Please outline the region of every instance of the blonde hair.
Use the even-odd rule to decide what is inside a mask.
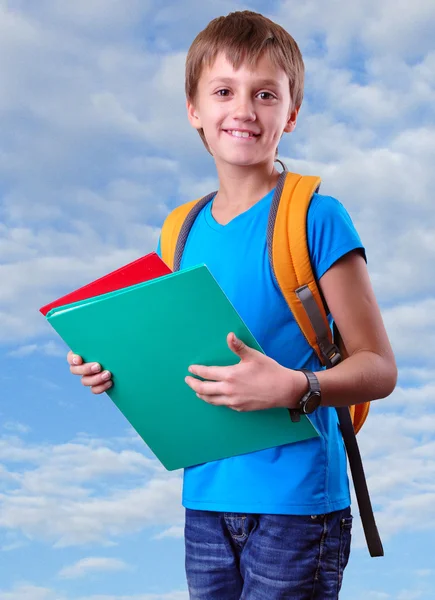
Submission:
[[[302,56],[298,46],[294,39],[284,28],[258,13],[246,10],[231,13],[214,19],[196,36],[189,49],[186,60],[185,77],[185,91],[187,100],[194,105],[196,97],[198,84],[203,68],[212,66],[218,53],[224,52],[227,59],[236,70],[246,61],[249,67],[254,68],[259,60],[264,54],[275,64],[284,70],[289,79],[290,95],[292,102],[292,109],[298,108],[302,105],[304,82],[304,65]],[[211,154],[202,128],[198,132],[207,150]]]

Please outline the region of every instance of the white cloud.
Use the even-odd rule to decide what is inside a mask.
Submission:
[[[38,349],[38,345],[36,344],[31,344],[27,345],[21,346],[15,350],[8,352],[9,356],[21,358],[22,357],[28,356],[31,354],[35,353]]]
[[[156,535],[155,535],[153,539],[160,540],[158,539],[171,538],[183,538],[184,536],[184,527],[182,526],[173,526],[169,528]]]
[[[143,0],[77,0],[73,3],[64,6],[47,0],[42,0],[38,9],[37,15],[50,20],[54,19],[57,23],[69,27],[76,27],[80,30],[95,32],[99,30],[103,33],[105,37],[111,34],[115,31],[124,30],[136,25],[138,21],[145,16],[151,3]]]
[[[423,591],[417,590],[403,590],[397,595],[397,600],[417,600],[422,597],[423,593]]]
[[[164,593],[143,593],[131,595],[108,595],[102,594],[87,596],[73,597],[69,595],[67,596],[53,589],[38,586],[27,583],[22,583],[15,586],[10,590],[0,590],[0,600],[189,600],[189,596],[187,591],[175,591]]]
[[[63,594],[60,594],[51,589],[26,583],[24,583],[15,585],[11,590],[0,590],[0,600],[68,600]]]
[[[411,367],[401,366],[399,373],[399,381],[410,381],[413,383],[423,383],[431,381],[434,379],[434,372],[432,369],[415,367]]]
[[[0,495],[0,528],[11,531],[17,531],[32,539],[49,540],[60,546],[78,545],[99,542],[107,543],[112,538],[139,531],[151,525],[170,527],[181,522],[183,517],[181,506],[181,481],[178,472],[167,473],[156,460],[152,460],[137,452],[129,450],[116,451],[91,442],[39,446],[26,444],[14,438],[9,438],[0,443],[0,459],[11,465],[5,480],[8,486]]]
[[[28,425],[21,423],[17,421],[8,421],[3,424],[3,428],[10,432],[20,434],[24,434],[28,433],[31,429]]]
[[[374,51],[386,51],[391,55],[406,57],[413,59],[417,58],[423,53],[433,49],[431,33],[435,24],[435,11],[433,3],[429,0],[417,0],[411,4],[402,5],[405,10],[397,10],[397,3],[392,0],[388,0],[381,3],[373,2],[374,10],[369,18],[368,27],[361,28],[361,34],[365,40],[368,47],[372,47]]]
[[[105,10],[100,14],[101,2],[75,3],[74,8],[61,7],[45,1],[36,12],[29,6],[22,10],[2,10],[0,14],[1,54],[9,58],[1,68],[2,147],[0,154],[0,168],[3,186],[0,207],[0,290],[0,322],[1,340],[29,340],[39,333],[49,332],[37,311],[41,305],[107,271],[155,248],[159,224],[167,213],[164,201],[155,202],[156,197],[166,197],[160,190],[171,186],[167,179],[160,184],[149,185],[149,174],[128,172],[129,154],[112,150],[122,136],[137,138],[148,103],[144,103],[151,75],[158,67],[160,57],[150,57],[132,43],[104,39],[91,30],[99,28],[108,35],[115,30],[128,32],[149,9],[146,3],[131,0],[127,3],[116,1],[105,3]],[[126,127],[106,115],[104,106],[93,101],[107,99],[131,118]],[[86,179],[90,169],[107,169],[113,175],[98,189]],[[143,142],[139,138],[137,148],[143,153]],[[99,14],[99,19],[89,19],[89,14]],[[33,350],[29,342],[23,352]]]
[[[16,495],[7,497],[1,495],[2,513],[0,520],[0,526],[19,529],[26,535],[39,539],[52,540],[59,547],[99,542],[130,533],[141,531],[147,526],[168,523],[181,520],[182,514],[180,508],[180,483],[174,479],[152,480],[147,485],[132,490],[113,492],[106,496],[94,498],[78,497],[84,494],[81,488],[71,494],[72,498],[53,497],[46,492],[43,496]]]
[[[421,569],[414,571],[415,576],[421,578],[419,577],[423,578],[432,576],[434,574],[434,570],[432,569]]]
[[[26,445],[17,437],[8,436],[0,438],[0,460],[7,462],[30,462],[32,463],[40,461],[45,455],[47,448],[43,446],[36,446]]]
[[[36,344],[30,344],[22,346],[8,352],[8,356],[19,358],[23,358],[36,353],[48,356],[65,356],[65,350],[53,341],[50,341],[40,345]]]
[[[129,570],[131,567],[122,560],[104,557],[86,557],[76,562],[75,564],[64,567],[59,573],[59,577],[69,579],[81,578],[91,573],[100,572],[108,572],[125,570]]]
[[[428,298],[401,305],[397,305],[383,311],[383,316],[396,356],[402,359],[408,360],[408,364],[418,364],[422,359],[433,360],[433,345],[431,342],[435,337],[435,298]]]
[[[5,552],[9,552],[23,547],[27,545],[21,541],[15,541],[17,542],[13,542],[0,546],[0,551]]]
[[[384,0],[380,2],[373,0],[357,0],[351,4],[325,0],[320,6],[318,0],[309,0],[302,4],[295,4],[289,0],[280,4],[277,13],[278,21],[291,32],[308,52],[313,47],[312,38],[319,34],[326,38],[323,45],[326,49],[328,59],[337,62],[350,61],[356,48],[361,47],[369,53],[399,57],[410,57],[413,61],[434,48],[432,34],[435,23],[435,10],[432,0],[417,0],[414,4],[402,3],[399,11],[397,3],[392,0]]]
[[[424,417],[427,413],[423,415],[422,410],[430,411],[434,405],[435,399],[435,385],[434,376],[433,374],[430,382],[419,385],[403,387],[399,385],[387,399],[382,400],[374,405],[376,410],[389,411],[402,411],[404,409],[414,416],[417,414],[420,418]]]
[[[29,545],[29,541],[14,531],[8,531],[2,533],[0,547],[0,552],[12,552],[21,548],[25,547]]]

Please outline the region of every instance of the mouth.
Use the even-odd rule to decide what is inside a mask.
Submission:
[[[222,130],[233,138],[245,140],[259,138],[260,134],[245,130],[224,130],[226,129]]]

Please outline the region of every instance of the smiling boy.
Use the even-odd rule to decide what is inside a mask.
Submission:
[[[212,66],[205,66],[199,79],[188,92],[187,110],[190,123],[205,136],[205,141],[214,158],[219,178],[219,190],[213,202],[213,216],[220,222],[244,212],[275,187],[279,174],[273,167],[273,161],[280,139],[284,132],[293,132],[299,107],[293,108],[289,115],[290,97],[289,81],[286,73],[265,55],[259,57],[253,72],[243,63],[236,72],[224,53],[218,53]],[[272,157],[272,165],[264,161],[265,156]]]
[[[215,19],[194,40],[186,60],[187,117],[214,158],[220,187],[195,220],[185,246],[181,268],[205,262],[263,348],[265,355],[245,346],[229,332],[227,343],[241,361],[230,367],[207,367],[192,364],[191,372],[207,380],[186,376],[186,382],[204,401],[236,410],[260,410],[280,406],[295,409],[308,389],[307,376],[299,369],[308,369],[320,384],[321,404],[310,417],[320,433],[318,438],[188,468],[184,472],[183,503],[185,510],[186,573],[191,600],[336,600],[349,555],[352,518],[344,448],[334,407],[384,398],[394,389],[397,374],[394,358],[367,272],[363,245],[345,209],[336,199],[315,193],[307,216],[307,234],[312,264],[328,308],[340,331],[350,356],[326,372],[300,331],[279,290],[269,262],[266,237],[269,209],[279,174],[274,165],[280,138],[294,130],[303,96],[304,62],[294,39],[281,27],[259,14],[244,11]],[[92,366],[69,352],[70,367],[94,393],[101,393],[111,385],[110,374],[93,374]]]

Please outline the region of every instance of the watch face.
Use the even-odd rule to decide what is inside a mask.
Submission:
[[[310,414],[314,412],[318,407],[320,405],[321,397],[320,399],[320,394],[317,392],[312,392],[309,396],[304,404],[303,408],[303,412],[306,414]]]

